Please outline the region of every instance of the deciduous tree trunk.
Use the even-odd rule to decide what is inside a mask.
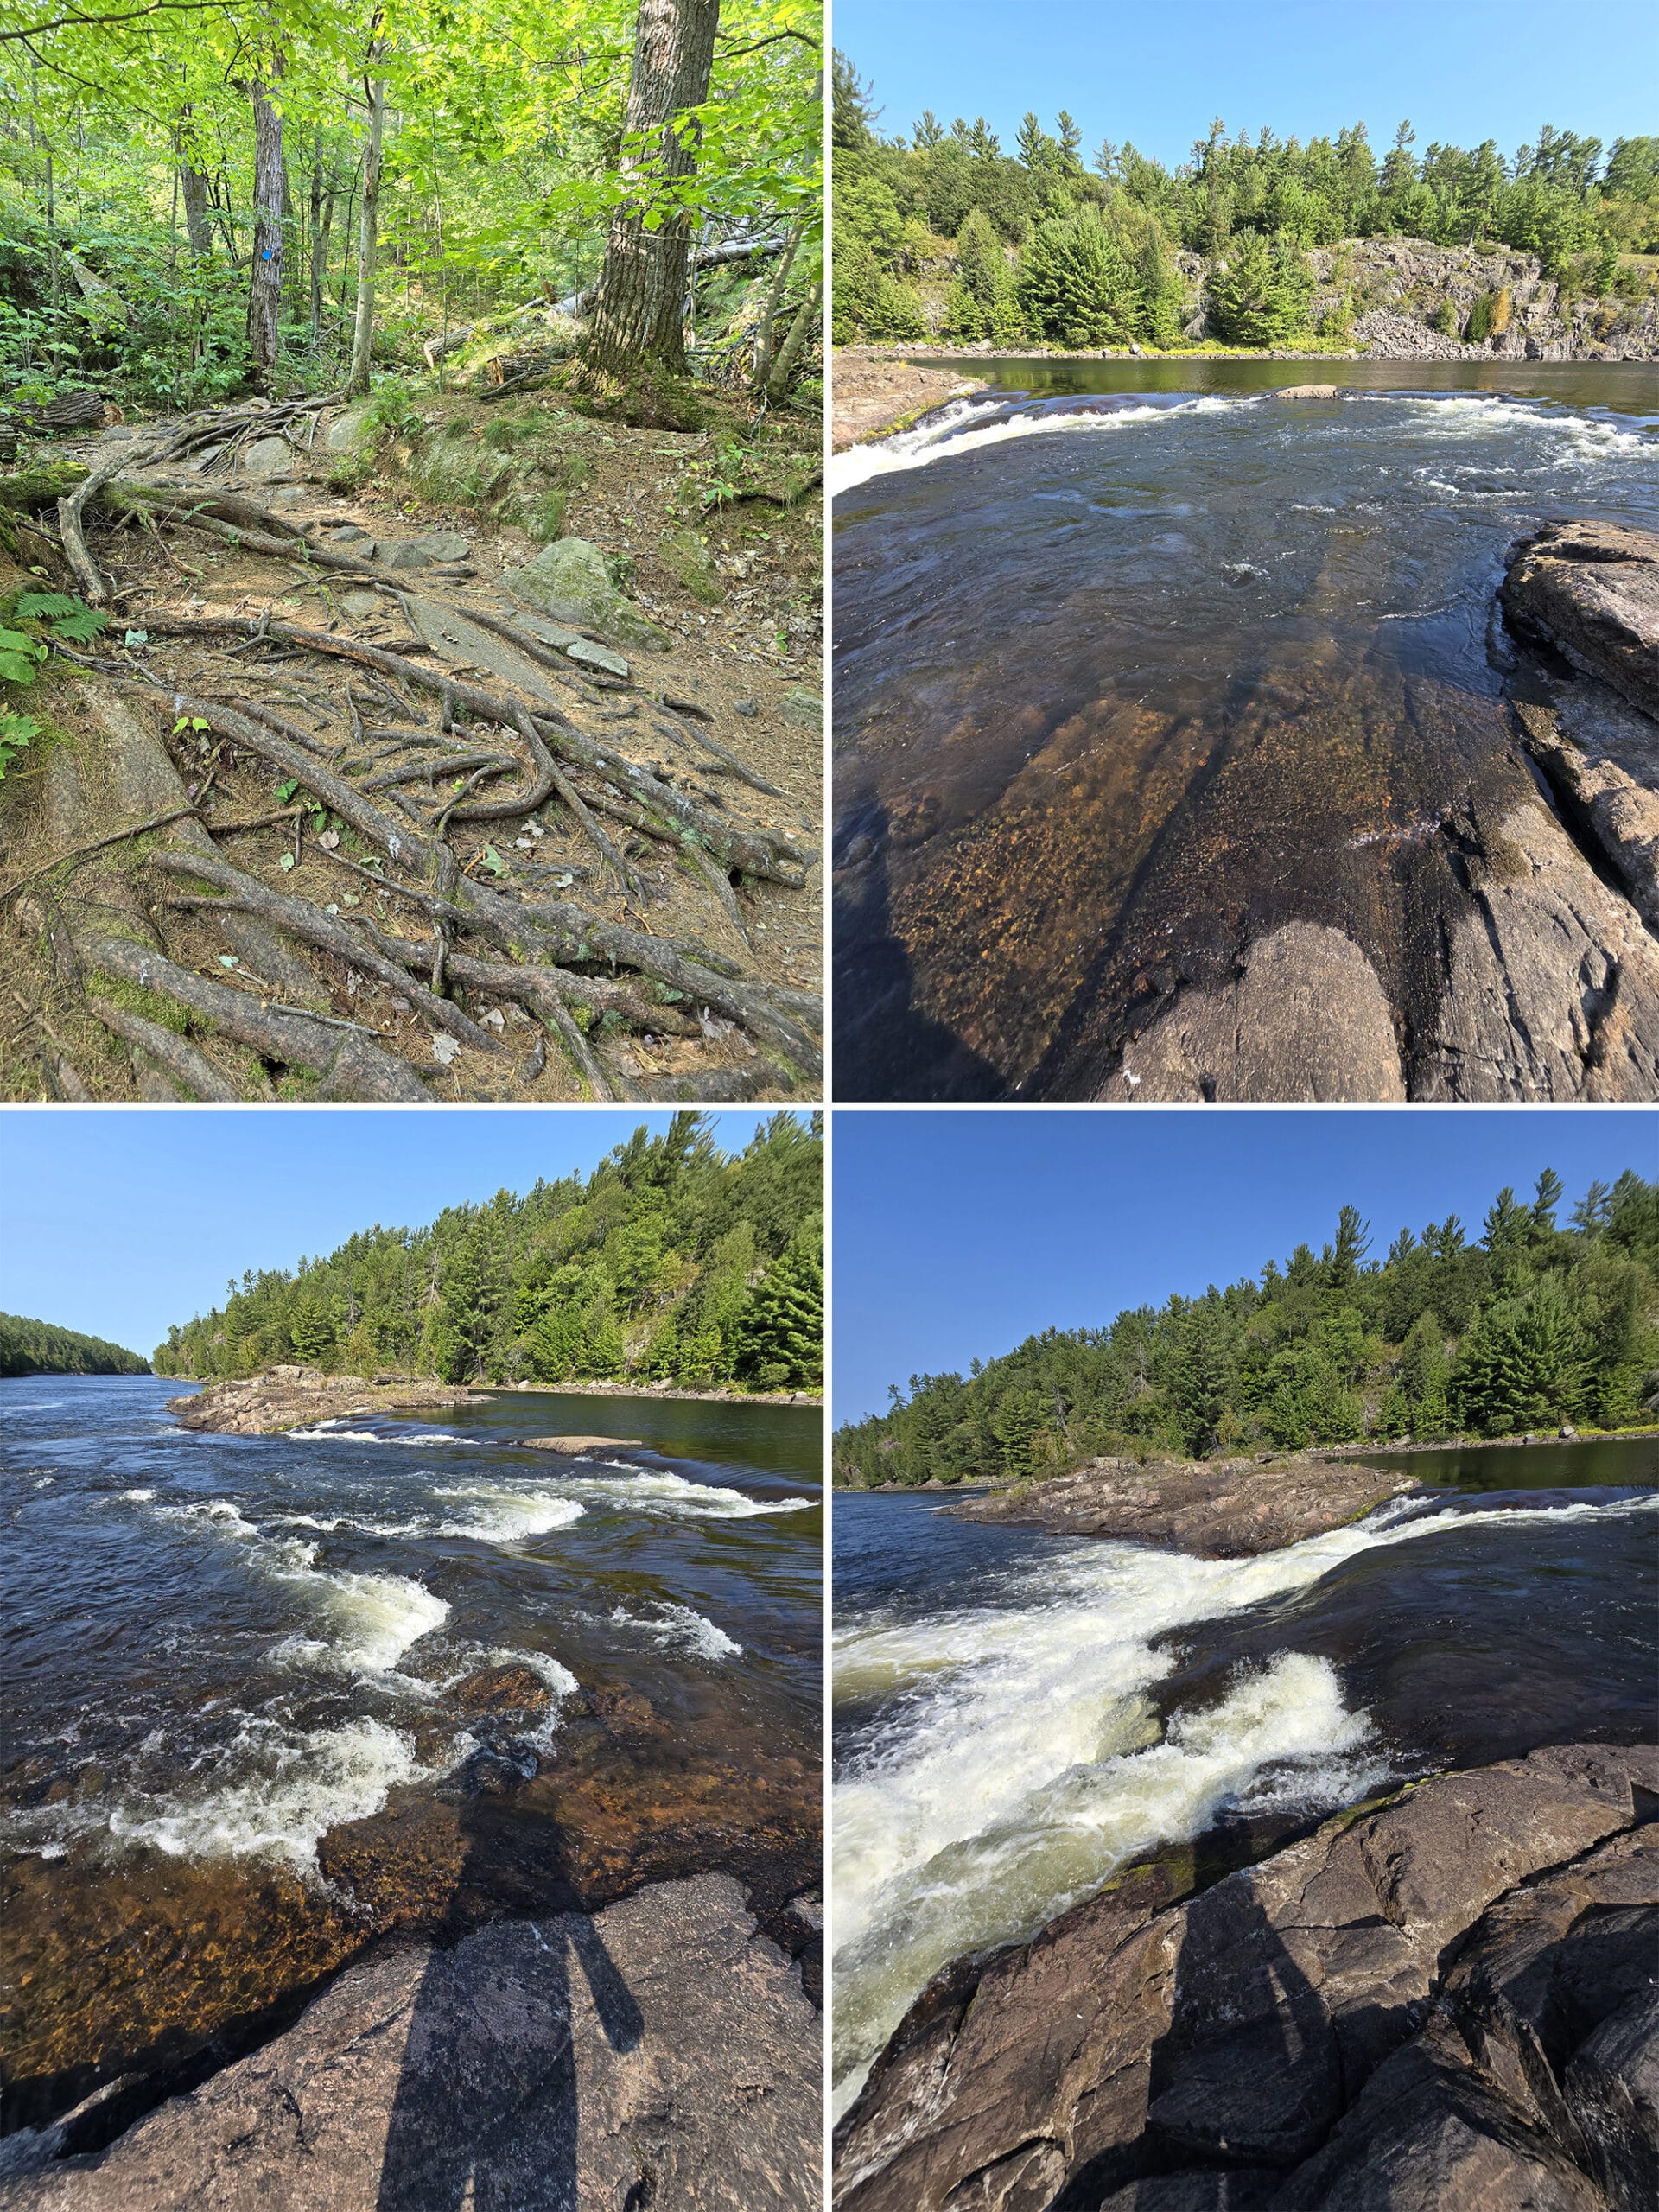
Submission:
[[[624,172],[638,177],[638,192],[613,212],[584,359],[590,369],[621,376],[652,360],[677,373],[685,369],[683,321],[690,224],[687,214],[675,214],[653,232],[644,226],[657,186],[696,172],[696,130],[683,122],[684,111],[699,105],[708,98],[720,0],[639,0],[629,98],[625,118]]]
[[[283,209],[285,188],[281,113],[270,104],[270,85],[263,79],[255,82],[252,92],[255,128],[254,227],[247,323],[247,340],[253,378],[258,389],[266,389],[279,357],[279,308],[283,275]],[[281,73],[279,60],[270,65],[272,79]]]
[[[378,215],[381,181],[385,101],[384,79],[372,75],[369,81],[370,136],[365,155],[361,209],[357,302],[348,391],[365,394],[369,388],[374,315],[378,248]],[[372,52],[369,68],[372,71],[378,55]]]
[[[195,166],[196,150],[190,108],[181,109],[176,136],[179,156],[179,175],[188,238],[192,255],[199,260],[206,257],[212,251],[212,228],[209,210],[208,177],[205,172]]]

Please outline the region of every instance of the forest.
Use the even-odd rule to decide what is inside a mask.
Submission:
[[[448,1209],[423,1230],[372,1228],[292,1271],[251,1272],[228,1285],[225,1305],[170,1331],[154,1357],[157,1373],[207,1380],[249,1375],[288,1361],[366,1376],[389,1369],[461,1382],[645,1379],[690,1388],[819,1389],[823,1368],[822,1116],[771,1116],[741,1154],[722,1154],[704,1116],[686,1110],[654,1138],[643,1125],[587,1175],[541,1182],[522,1198],[502,1190],[487,1205]]]
[[[693,361],[731,372],[739,352],[763,385],[813,290],[821,262],[817,18],[796,0],[569,0],[550,9],[504,0],[152,0],[66,8],[0,3],[0,70],[8,118],[0,128],[0,387],[22,412],[89,383],[130,404],[181,410],[245,391],[368,391],[377,372],[450,372],[482,351],[503,308],[593,321],[583,347],[598,367],[626,370],[653,353],[677,370]],[[685,19],[684,67],[647,116],[652,17]],[[665,106],[674,147],[665,157],[647,142]]]
[[[1354,275],[1314,316],[1315,276],[1308,250],[1394,236],[1443,246],[1503,247],[1538,257],[1562,296],[1645,301],[1656,289],[1649,257],[1659,254],[1659,136],[1621,138],[1611,145],[1548,125],[1509,159],[1491,139],[1471,149],[1433,143],[1419,151],[1408,121],[1379,159],[1363,124],[1313,140],[1229,133],[1220,118],[1173,171],[1124,141],[1086,150],[1080,125],[1064,111],[1048,130],[1029,112],[1008,151],[982,118],[945,124],[927,111],[906,136],[881,134],[871,91],[842,54],[834,61],[835,342],[919,340],[933,334],[923,290],[942,275],[948,283],[940,334],[958,340],[1171,347],[1195,335],[1236,346],[1345,342],[1364,291]],[[1450,321],[1445,302],[1436,310],[1446,334],[1481,340],[1501,325],[1506,308],[1496,289]]]
[[[1371,1258],[1370,1230],[1351,1205],[1342,1208],[1333,1239],[1317,1254],[1306,1244],[1237,1284],[1120,1313],[1105,1328],[1043,1331],[1001,1357],[972,1362],[968,1375],[912,1376],[907,1393],[892,1385],[890,1410],[838,1429],[833,1451],[836,1482],[850,1486],[1060,1474],[1098,1455],[1216,1457],[1246,1449],[1510,1435],[1572,1424],[1616,1431],[1659,1422],[1659,1185],[1627,1171],[1611,1185],[1593,1181],[1561,1225],[1562,1184],[1546,1168],[1529,1200],[1500,1190],[1474,1238],[1457,1216],[1399,1232],[1382,1259]]]
[[[114,1344],[39,1320],[0,1313],[0,1377],[17,1377],[44,1374],[85,1375],[141,1375],[151,1372],[149,1362]]]
[[[819,1090],[820,905],[809,882],[822,798],[823,47],[816,0],[122,0],[0,3],[0,954],[15,968],[22,1015],[0,1035],[0,1096],[82,1100],[783,1099]]]

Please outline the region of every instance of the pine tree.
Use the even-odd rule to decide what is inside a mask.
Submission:
[[[736,1372],[766,1389],[816,1388],[823,1380],[823,1297],[821,1230],[816,1223],[805,1226],[769,1269],[751,1296],[738,1332]]]
[[[1238,232],[1229,249],[1227,261],[1212,273],[1210,291],[1210,315],[1218,334],[1230,343],[1268,346],[1290,338],[1304,327],[1313,287],[1313,270],[1292,241],[1280,235],[1270,241],[1257,231]]]
[[[1523,1433],[1568,1419],[1580,1410],[1588,1374],[1590,1345],[1559,1276],[1549,1274],[1520,1296],[1503,1299],[1486,1311],[1462,1346],[1453,1379],[1454,1398],[1465,1423],[1489,1435]]]
[[[1018,298],[1028,327],[1041,337],[1072,346],[1095,346],[1127,342],[1142,334],[1143,293],[1140,279],[1111,232],[1093,210],[1087,210],[1071,219],[1043,221],[1031,243],[1018,279]]]

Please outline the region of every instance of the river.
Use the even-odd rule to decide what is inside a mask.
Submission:
[[[1507,547],[1547,518],[1571,514],[1659,527],[1659,370],[1637,365],[1398,365],[1040,360],[972,362],[995,386],[834,462],[836,1091],[849,1100],[1102,1096],[1128,1034],[1181,981],[1211,986],[1253,938],[1292,921],[1338,929],[1366,952],[1411,1044],[1433,1020],[1420,948],[1465,900],[1440,851],[1459,808],[1529,788],[1504,702],[1512,656],[1494,607]],[[1281,403],[1269,389],[1317,379],[1341,383],[1338,397]]]
[[[435,1421],[375,1419],[257,1439],[181,1431],[164,1408],[186,1385],[155,1378],[41,1378],[1,1382],[9,1649],[0,1841],[6,1847],[3,1910],[16,1973],[3,2036],[12,2126],[40,2123],[118,2069],[151,2069],[161,2081],[229,2051],[381,1929],[603,1903],[645,1880],[724,1866],[749,1885],[764,1916],[818,1880],[822,1599],[821,1418],[814,1408],[507,1393]],[[642,1442],[571,1456],[526,1451],[524,1436],[603,1433]]]
[[[1476,1764],[1554,1741],[1651,1739],[1659,1439],[1609,1445],[1478,1450],[1459,1471],[1452,1454],[1414,1454],[1404,1464],[1436,1492],[1255,1560],[1209,1561],[1154,1548],[953,1520],[933,1495],[836,1493],[834,1515],[835,1762],[832,1823],[836,2110],[843,2111],[917,1994],[951,1961],[1028,1938],[1134,1859],[1160,1847],[1192,1845],[1211,1872],[1251,1859],[1328,1812],[1438,1766]]]

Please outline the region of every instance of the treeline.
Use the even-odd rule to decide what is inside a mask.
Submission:
[[[185,410],[240,390],[366,390],[373,366],[421,367],[423,346],[504,305],[564,302],[573,313],[618,252],[647,284],[664,332],[629,325],[645,353],[678,355],[683,310],[707,331],[741,309],[784,327],[814,289],[823,238],[818,23],[809,0],[578,0],[553,11],[494,0],[459,13],[444,0],[160,0],[89,12],[18,2],[0,35],[0,393],[27,407],[89,382],[140,405]],[[688,252],[766,236],[788,242],[789,257],[714,266],[689,283]]]
[[[151,1372],[149,1363],[134,1353],[109,1342],[36,1319],[0,1313],[0,1377],[19,1377],[40,1374],[91,1375],[141,1375]]]
[[[1351,1205],[1341,1209],[1335,1240],[1317,1255],[1307,1246],[1230,1287],[1122,1313],[1105,1329],[1045,1332],[963,1375],[912,1376],[907,1396],[893,1385],[891,1410],[837,1431],[835,1479],[851,1485],[1060,1473],[1092,1457],[1160,1452],[1195,1458],[1261,1447],[1525,1433],[1569,1421],[1613,1430],[1659,1419],[1659,1187],[1627,1171],[1612,1185],[1593,1182],[1560,1228],[1561,1182],[1546,1169],[1528,1204],[1501,1190],[1473,1242],[1457,1216],[1397,1236],[1382,1262],[1369,1260],[1370,1230]]]
[[[1063,111],[1051,132],[1028,112],[1009,153],[982,118],[944,125],[926,111],[906,138],[878,134],[869,90],[841,55],[835,63],[834,147],[836,343],[931,336],[918,279],[944,266],[952,272],[942,334],[968,341],[1172,345],[1198,313],[1208,333],[1231,345],[1270,345],[1316,335],[1345,338],[1355,303],[1345,295],[1325,314],[1319,334],[1308,327],[1315,283],[1307,249],[1371,237],[1405,236],[1442,245],[1493,245],[1537,256],[1567,296],[1649,292],[1648,275],[1619,257],[1659,252],[1659,137],[1619,138],[1612,146],[1547,126],[1509,162],[1491,139],[1471,149],[1433,143],[1418,156],[1408,122],[1379,162],[1363,124],[1313,141],[1228,136],[1219,118],[1175,170],[1108,139],[1087,159],[1078,124]],[[1201,276],[1182,270],[1180,254],[1199,258]]]
[[[460,1382],[655,1379],[689,1387],[736,1383],[762,1389],[818,1388],[823,1377],[822,1117],[773,1115],[740,1155],[721,1153],[702,1114],[686,1111],[654,1139],[643,1126],[588,1174],[540,1183],[521,1198],[502,1190],[488,1205],[448,1209],[425,1230],[374,1229],[355,1235],[330,1255],[231,1282],[224,1306],[173,1330],[154,1357],[158,1372],[207,1379],[245,1376],[289,1361],[361,1376],[389,1368]]]

